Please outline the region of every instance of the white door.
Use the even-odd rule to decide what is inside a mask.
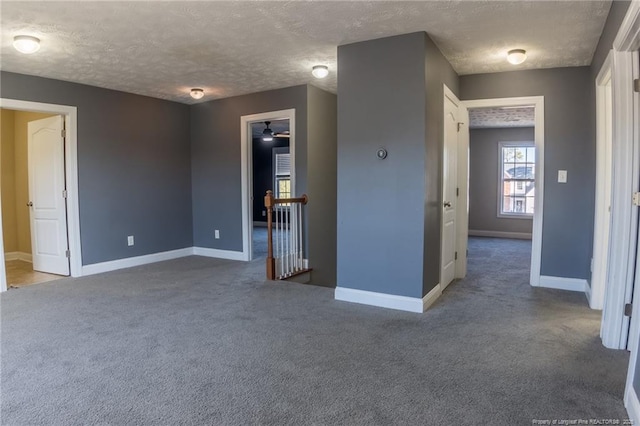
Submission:
[[[69,275],[69,260],[66,253],[68,248],[65,188],[63,120],[62,116],[55,116],[49,118],[28,122],[28,163],[31,235],[32,247],[33,269],[38,271],[63,275]]]
[[[456,269],[456,216],[457,194],[457,156],[458,134],[458,107],[454,101],[445,92],[444,103],[444,127],[443,184],[442,236],[441,273],[441,285],[443,290],[452,282],[455,277]]]

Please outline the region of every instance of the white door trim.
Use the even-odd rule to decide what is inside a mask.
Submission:
[[[613,44],[614,51],[613,74],[614,94],[614,111],[613,116],[614,126],[614,144],[623,145],[634,153],[631,172],[628,176],[628,184],[637,185],[640,166],[636,158],[639,150],[638,117],[640,113],[638,97],[632,90],[632,79],[638,77],[638,56],[635,51],[640,47],[640,2],[633,1],[630,5]],[[639,238],[637,229],[633,236],[633,252],[630,245],[625,247],[621,246],[618,250],[626,250],[625,255],[630,258],[629,269],[635,272],[635,283],[633,290],[633,298],[636,302],[633,306],[628,338],[628,348],[631,352],[627,375],[624,398],[624,402],[631,420],[635,423],[640,422],[640,416],[637,395],[633,387],[636,364],[638,360],[638,343],[640,336],[640,301],[640,253],[635,253],[635,244]],[[610,282],[605,295],[605,309],[610,295],[615,293],[615,297],[619,299],[622,293],[626,297],[631,284],[622,281]],[[615,233],[612,222],[612,237],[617,239],[624,236]],[[617,157],[614,152],[614,170],[617,166]],[[611,259],[610,269],[614,269],[615,265]],[[614,193],[617,188],[618,182],[614,181]],[[612,244],[611,256],[613,257],[614,244]],[[626,192],[628,205],[630,193]],[[632,210],[637,214],[637,207]],[[618,134],[622,139],[618,141]],[[617,90],[627,89],[621,92]]]
[[[24,111],[57,114],[63,115],[66,129],[65,150],[65,167],[67,194],[67,214],[70,257],[70,270],[72,278],[82,276],[82,260],[79,215],[78,180],[77,139],[77,108],[73,106],[61,105],[0,98],[0,108]],[[6,291],[7,287],[3,250],[0,250],[0,291]],[[2,229],[0,225],[0,242],[2,242]]]
[[[475,108],[532,105],[535,110],[535,123],[534,138],[537,156],[536,167],[535,196],[532,236],[532,248],[531,261],[530,284],[534,286],[540,286],[542,235],[544,190],[544,96],[533,96],[529,97],[521,97],[469,100],[461,101],[468,109]],[[469,164],[468,151],[468,138],[467,146],[460,150],[459,164]],[[460,193],[468,195],[468,181],[462,181],[460,185]],[[468,224],[468,212],[466,212],[466,221]]]
[[[606,161],[612,149],[613,138],[612,119],[612,76],[613,56],[611,52],[607,56],[595,80],[596,102],[596,178],[595,199],[594,232],[589,302],[592,309],[603,309],[604,304],[606,283],[609,266],[610,216],[607,212],[611,204],[611,200],[606,197],[612,187],[612,170],[607,175],[607,166]]]
[[[612,86],[613,90],[613,174],[612,209],[610,235],[612,240],[609,256],[609,266],[603,312],[601,334],[603,345],[608,348],[621,349],[626,348],[629,329],[629,318],[624,316],[624,304],[631,301],[630,289],[633,281],[635,265],[635,251],[637,240],[637,208],[631,204],[631,194],[638,190],[639,169],[637,131],[634,117],[637,113],[637,96],[633,90],[633,80],[638,74],[638,61],[637,54],[633,52],[621,52],[614,50],[612,54],[613,64]]]
[[[289,143],[291,158],[291,193],[295,194],[295,121],[295,109],[287,109],[242,116],[240,125],[241,129],[241,185],[242,207],[242,226],[243,242],[242,259],[246,261],[252,260],[252,232],[253,216],[252,201],[254,196],[253,192],[252,177],[252,141],[250,125],[256,122],[270,121],[284,119],[289,119],[290,135]],[[264,194],[259,194],[258,197],[264,197]]]

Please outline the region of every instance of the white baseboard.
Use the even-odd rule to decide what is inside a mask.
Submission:
[[[640,401],[638,400],[638,396],[634,388],[632,383],[627,387],[627,391],[624,398],[624,404],[627,410],[628,415],[630,420],[632,421],[631,424],[639,424],[640,420]]]
[[[5,261],[7,261],[18,260],[27,262],[32,263],[32,256],[30,253],[20,252],[9,252],[5,253]]]
[[[442,288],[440,283],[439,283],[423,297],[423,312],[427,310],[441,295],[442,293]]]
[[[423,298],[415,298],[368,291],[354,289],[343,287],[336,287],[335,292],[335,298],[336,300],[369,305],[418,313],[423,313],[428,307],[432,305],[441,294],[441,287],[439,283]]]
[[[198,247],[193,247],[193,251],[192,254],[200,256],[241,261],[247,260],[244,255],[243,252],[224,250],[208,248]]]
[[[585,293],[589,287],[587,282],[585,279],[569,278],[550,276],[546,276],[540,275],[539,286],[540,287],[550,288],[563,290],[576,291]]]
[[[190,247],[181,249],[163,252],[140,256],[93,264],[82,266],[82,276],[90,275],[122,269],[163,261],[189,256],[194,254],[193,251],[193,247]]]
[[[473,230],[469,230],[468,233],[469,236],[488,237],[499,238],[522,239],[532,240],[532,234],[530,233],[509,232],[497,231]]]
[[[591,305],[591,285],[587,280],[585,283],[585,295],[589,305],[592,309],[596,309],[592,306]]]

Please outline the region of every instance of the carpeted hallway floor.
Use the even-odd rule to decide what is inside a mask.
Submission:
[[[589,310],[583,294],[529,287],[527,283],[529,242],[472,238],[470,245],[470,272],[468,278],[452,285],[426,314],[414,314],[334,301],[333,290],[284,282],[263,282],[263,262],[244,263],[192,257],[77,279],[67,279],[8,291],[1,295],[2,425],[173,425],[324,424],[357,425],[422,424],[427,425],[532,425],[532,419],[627,418],[622,400],[628,357],[627,352],[606,350],[598,340],[600,313]]]

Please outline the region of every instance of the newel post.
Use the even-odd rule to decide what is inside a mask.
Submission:
[[[274,199],[273,192],[270,190],[266,192],[264,199],[265,206],[267,210],[267,218],[268,240],[268,248],[266,268],[267,275],[267,279],[271,280],[275,280],[275,260],[273,256],[273,250],[272,227],[272,220],[274,203]]]

